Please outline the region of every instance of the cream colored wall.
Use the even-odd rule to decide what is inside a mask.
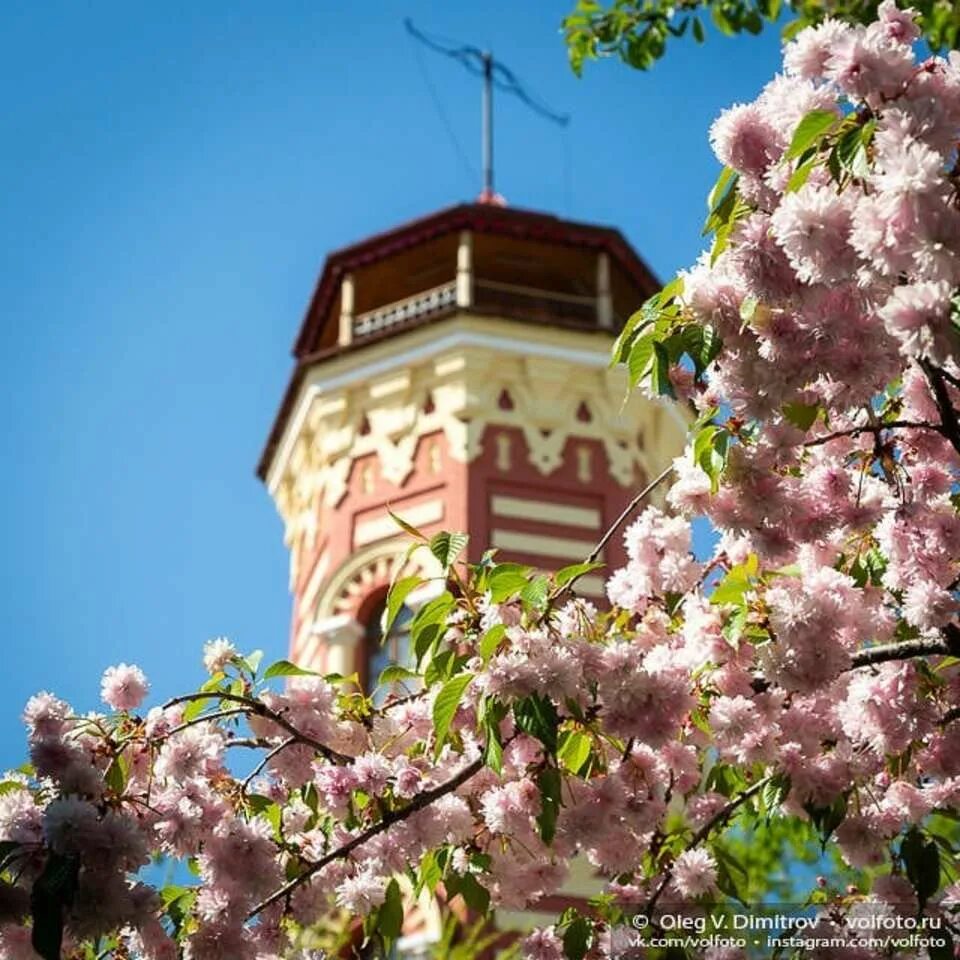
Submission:
[[[399,486],[411,472],[418,440],[428,433],[443,432],[451,458],[467,464],[479,455],[482,432],[491,424],[516,426],[524,432],[531,463],[546,477],[559,466],[564,448],[571,436],[595,438],[603,444],[614,479],[626,489],[635,483],[639,468],[649,477],[681,452],[686,425],[674,404],[664,405],[627,392],[626,371],[609,367],[610,336],[521,324],[513,321],[459,314],[439,324],[422,327],[324,362],[309,373],[302,385],[266,478],[284,522],[287,545],[304,535],[310,543],[316,535],[317,503],[334,508],[345,494],[351,464],[356,457],[374,454],[385,477]],[[578,421],[575,411],[586,400],[593,416],[590,422]],[[502,410],[497,401],[504,388],[510,392],[514,409]],[[424,409],[429,395],[433,409]],[[365,420],[370,431],[360,431]]]

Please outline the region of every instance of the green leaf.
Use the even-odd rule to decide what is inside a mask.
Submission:
[[[271,826],[275,836],[279,838],[282,832],[282,811],[280,806],[268,797],[256,794],[248,796],[248,803],[251,810],[255,815],[263,817]]]
[[[732,797],[742,791],[746,786],[746,782],[741,774],[736,768],[724,763],[716,763],[711,768],[707,776],[705,790],[714,790],[726,797]]]
[[[568,770],[574,774],[578,773],[586,762],[590,754],[592,741],[589,736],[579,731],[568,731],[562,735],[557,752],[557,760]]]
[[[465,691],[473,678],[473,674],[460,674],[450,679],[444,684],[436,698],[433,708],[433,720],[435,739],[435,754],[438,756],[445,741],[458,706]]]
[[[733,172],[731,176],[725,178],[723,171],[708,199],[709,214],[702,229],[701,235],[705,236],[710,233],[719,231],[721,227],[730,223],[734,219],[735,213],[740,205],[740,199],[737,188],[739,176]]]
[[[264,654],[264,650],[255,650],[243,658],[243,662],[251,674],[255,675],[262,661]]]
[[[118,795],[122,795],[126,786],[127,778],[127,763],[122,754],[117,754],[112,760],[106,771],[104,778],[107,785]]]
[[[755,554],[751,554],[746,562],[731,569],[715,588],[710,597],[711,603],[716,604],[734,603],[739,604],[743,599],[744,594],[754,586],[758,573],[758,562]]]
[[[586,955],[591,943],[592,933],[592,925],[586,918],[579,916],[567,925],[563,935],[564,954],[570,960],[582,960]],[[695,33],[698,21],[695,20]]]
[[[716,492],[719,487],[720,478],[726,466],[727,460],[729,440],[729,434],[725,429],[709,423],[702,427],[695,435],[692,450],[694,463],[702,469],[710,479],[712,492]]]
[[[739,901],[743,906],[748,906],[739,884],[747,880],[747,871],[726,849],[718,844],[714,844],[712,851],[717,864],[717,887],[724,893]]]
[[[456,602],[448,590],[420,607],[410,624],[410,636],[418,666],[429,650],[440,641],[446,631],[448,615]]]
[[[787,182],[785,193],[791,193],[800,189],[808,180],[818,163],[818,156],[816,151],[810,151],[808,156],[801,158]]]
[[[501,603],[525,588],[529,580],[530,566],[512,563],[505,563],[496,565],[490,573],[488,580],[488,587],[493,603]]]
[[[201,685],[198,692],[206,693],[218,691],[222,689],[222,685],[226,678],[226,674],[222,672],[217,672]]]
[[[798,157],[829,133],[839,121],[837,114],[831,111],[821,110],[813,110],[805,115],[800,121],[795,129],[790,145],[784,155],[784,159],[788,160]]]
[[[416,891],[418,894],[422,889],[426,889],[432,894],[443,876],[443,872],[434,851],[429,851],[423,855],[420,863],[419,876]]]
[[[449,677],[454,674],[458,659],[456,651],[452,649],[446,649],[435,654],[427,665],[424,674],[424,682],[427,687],[431,686],[440,680]]]
[[[856,124],[846,131],[838,138],[835,148],[836,159],[840,167],[848,172],[851,176],[862,179],[869,174],[869,166],[867,148],[872,138],[876,124],[872,119],[862,126]]]
[[[411,536],[420,541],[427,541],[426,537],[420,530],[413,526],[388,508],[387,511],[392,520],[402,529]]]
[[[409,594],[423,582],[419,576],[409,576],[400,579],[393,583],[389,589],[381,621],[381,628],[383,636],[387,635]]]
[[[389,941],[395,941],[402,934],[403,918],[403,905],[401,892],[396,879],[392,878],[386,888],[385,900],[379,909],[377,928],[381,935]]]
[[[730,166],[724,166],[721,171],[716,182],[707,197],[707,208],[709,214],[713,214],[725,199],[736,187],[739,175]]]
[[[761,803],[763,811],[768,819],[778,812],[783,802],[789,794],[791,783],[789,776],[782,773],[773,777],[766,783],[761,792]]]
[[[0,873],[2,873],[14,859],[18,856],[21,846],[17,841],[0,841]]]
[[[651,390],[657,395],[664,395],[674,398],[675,394],[673,386],[669,376],[670,365],[670,358],[666,346],[662,343],[656,341],[653,345],[654,355],[654,362],[650,372],[650,378]]]
[[[559,723],[559,717],[556,708],[550,699],[536,694],[532,694],[515,703],[513,709],[515,720],[518,726],[523,732],[540,740],[550,755],[555,754],[557,747],[557,730]]]
[[[548,577],[544,575],[539,575],[530,580],[520,593],[520,598],[525,610],[539,615],[545,610],[549,594],[550,582]]]
[[[174,935],[179,933],[186,917],[192,908],[196,899],[197,889],[174,885],[168,885],[161,889],[160,893],[165,912],[172,922]]]
[[[277,677],[294,676],[321,676],[315,671],[303,668],[287,660],[279,660],[270,665],[265,671],[262,679],[267,680]]]
[[[484,736],[484,749],[483,753],[484,763],[497,773],[501,773],[503,752],[500,730],[500,723],[505,715],[506,708],[499,704],[492,704],[487,700],[487,706],[484,712],[482,725]]]
[[[597,561],[579,563],[562,568],[554,574],[554,580],[557,585],[561,587],[574,580],[595,570],[603,567],[604,563]]]
[[[830,806],[818,807],[805,803],[804,808],[810,817],[820,836],[822,849],[824,849],[835,831],[846,818],[848,803],[848,795],[842,794]]]
[[[918,829],[912,828],[903,840],[900,849],[900,855],[904,863],[908,877],[917,894],[921,912],[930,898],[940,887],[940,852],[935,841],[926,839]]]
[[[463,533],[453,533],[442,531],[431,538],[428,545],[431,552],[441,564],[445,572],[451,567],[468,543],[469,537]]]
[[[681,330],[681,337],[684,350],[694,363],[695,373],[699,378],[719,353],[722,345],[721,338],[710,325],[691,324]]]
[[[420,680],[420,674],[398,664],[391,664],[384,668],[379,677],[377,682],[377,686],[391,685],[402,682],[406,680]]]
[[[736,33],[736,29],[727,15],[723,6],[719,3],[714,2],[710,4],[711,19],[718,30],[726,36],[732,36]]]
[[[354,672],[348,675],[344,675],[337,672],[333,672],[322,675],[322,678],[329,684],[334,686],[339,685],[353,685],[360,686],[358,673]]]
[[[64,857],[50,853],[42,872],[33,885],[31,893],[31,910],[33,925],[31,942],[34,949],[44,960],[60,960],[63,937],[64,915],[74,899],[79,871],[79,861],[73,857]]]
[[[702,21],[697,17],[693,17],[692,32],[695,41],[699,44],[703,43],[705,39],[705,33]]]
[[[490,893],[476,879],[473,874],[467,873],[458,879],[457,891],[463,898],[468,907],[479,915],[485,915],[489,909],[490,901]]]
[[[183,722],[189,722],[198,718],[207,708],[214,699],[216,695],[212,694],[210,699],[200,699],[189,702],[185,707],[183,713]]]
[[[799,403],[785,403],[782,408],[783,416],[793,425],[805,432],[813,425],[822,409],[819,404],[807,405]]]
[[[555,835],[556,826],[561,798],[561,776],[559,770],[554,767],[545,767],[537,777],[537,783],[540,790],[541,810],[536,819],[540,836],[545,845],[550,845]]]
[[[503,624],[496,624],[484,633],[480,640],[478,652],[485,664],[495,652],[503,640],[506,636],[506,626]]]
[[[631,347],[628,355],[627,364],[631,388],[636,387],[649,374],[654,355],[654,334],[650,333],[637,338]]]

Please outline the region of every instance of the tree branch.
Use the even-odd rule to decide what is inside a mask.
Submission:
[[[642,501],[668,477],[672,474],[674,468],[672,464],[667,467],[653,480],[648,483],[630,502],[606,531],[585,560],[587,564],[595,562],[614,534]],[[567,592],[571,591],[574,584],[584,574],[579,574],[568,581],[549,597],[549,601],[554,601]]]
[[[260,701],[247,696],[218,691],[182,695],[169,700],[162,706],[164,710],[183,703],[209,699],[215,699],[242,704],[246,707],[246,711],[271,720],[299,742],[312,747],[329,761],[343,764],[353,762],[351,758],[337,752],[321,742],[303,733],[279,713],[269,708]]]
[[[858,651],[852,658],[851,664],[847,669],[852,670],[888,662],[906,660],[927,656],[960,656],[960,626],[951,622],[942,629],[942,639],[922,639],[879,645]],[[762,675],[755,675],[750,683],[754,693],[763,693],[774,685]]]
[[[911,659],[925,656],[938,655],[945,655],[955,652],[951,643],[945,639],[929,640],[920,639],[909,641],[880,645],[862,650],[855,654],[852,660],[850,670],[886,662]]]
[[[958,719],[960,719],[960,706],[949,709],[939,721],[939,726],[946,726]]]
[[[205,723],[245,714],[249,711],[244,707],[238,707],[227,710],[219,711],[215,713],[202,715],[191,719],[182,723],[154,739],[165,740],[191,727]]]
[[[703,842],[716,827],[723,825],[741,805],[761,790],[773,779],[771,775],[756,782],[737,797],[733,799],[704,824],[693,836],[685,850],[693,850]],[[673,876],[672,864],[665,873],[661,881],[645,908],[646,916],[651,917],[654,908]]]
[[[406,819],[418,810],[422,809],[441,797],[455,790],[471,778],[483,768],[484,760],[481,756],[445,782],[416,796],[408,805],[400,809],[388,811],[379,822],[369,827],[339,847],[313,862],[300,874],[281,887],[252,909],[246,918],[250,919],[289,895],[327,865],[335,860],[344,858],[355,849],[386,830],[391,826]]]
[[[929,430],[943,434],[945,433],[943,425],[923,422],[905,421],[893,421],[888,423],[868,424],[835,432],[806,441],[801,445],[805,447],[812,447],[825,444],[839,438],[850,437],[856,437],[864,433],[870,433],[876,436],[886,430],[899,429],[906,429]]]
[[[241,794],[245,794],[250,784],[257,775],[264,769],[271,759],[272,759],[283,750],[297,742],[292,736],[274,747],[266,753],[246,778],[241,785]]]
[[[960,455],[960,420],[950,398],[948,387],[942,371],[928,359],[922,358],[918,361],[932,389],[941,416],[943,433],[950,441],[956,452]]]

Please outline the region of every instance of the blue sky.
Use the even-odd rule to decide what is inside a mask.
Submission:
[[[568,69],[558,27],[568,3],[501,0],[352,4],[222,2],[138,5],[97,2],[6,5],[0,35],[0,84],[6,95],[0,127],[0,300],[5,404],[0,429],[0,618],[5,678],[0,707],[0,767],[23,761],[22,705],[33,691],[48,688],[86,710],[96,707],[101,670],[120,659],[140,663],[153,681],[155,702],[200,680],[200,645],[213,634],[228,634],[242,647],[282,657],[287,642],[287,571],[279,518],[253,470],[290,368],[289,348],[325,252],[395,223],[477,195],[479,88],[457,65],[423,52],[422,62],[469,160],[463,164],[445,132],[402,20],[489,48],[551,105],[574,116],[565,134],[504,97],[496,104],[497,186],[512,204],[619,226],[662,278],[697,256],[704,196],[717,172],[705,138],[709,122],[723,106],[752,97],[778,66],[778,38],[711,39],[703,48],[682,40],[652,73],[640,74],[613,62],[591,65],[580,81]]]

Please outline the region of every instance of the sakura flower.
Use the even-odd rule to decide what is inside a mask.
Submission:
[[[717,863],[709,852],[701,848],[695,848],[683,852],[675,859],[672,870],[672,884],[682,897],[690,899],[712,892],[716,889],[717,875]]]
[[[139,667],[122,663],[106,670],[103,676],[101,687],[101,696],[104,702],[114,710],[123,711],[136,709],[146,697],[149,687],[145,676]]]
[[[211,674],[215,674],[223,670],[237,655],[236,649],[229,639],[222,637],[217,637],[207,642],[204,646],[203,657],[204,668]]]

